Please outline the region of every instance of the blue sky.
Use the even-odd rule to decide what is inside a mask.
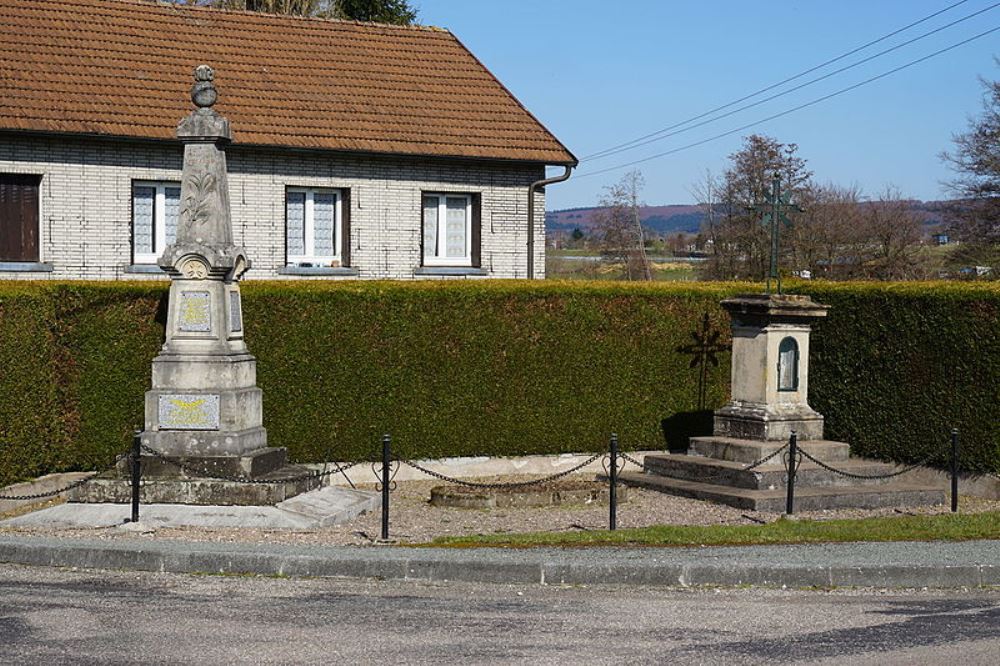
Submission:
[[[412,0],[421,23],[446,27],[456,34],[561,141],[580,158],[689,118],[777,82],[954,4],[958,0],[772,0],[768,2],[651,0]],[[642,197],[648,204],[692,203],[691,186],[709,169],[717,174],[725,168],[727,156],[740,148],[742,136],[757,131],[797,145],[819,182],[860,185],[869,195],[893,184],[906,196],[928,200],[947,197],[941,183],[951,175],[937,155],[951,146],[951,135],[966,128],[968,116],[981,112],[982,89],[977,77],[1000,78],[994,55],[1000,55],[1000,31],[836,98],[704,145],[639,165],[648,183]],[[682,146],[772,115],[881,73],[1000,25],[1000,6],[860,66],[760,106],[636,150],[580,165],[571,181],[547,188],[547,209],[594,205],[603,186],[618,180],[625,169],[586,177],[586,173]],[[785,87],[796,85],[993,5],[996,0],[968,0],[943,14]]]

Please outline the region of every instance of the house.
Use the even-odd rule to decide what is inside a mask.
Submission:
[[[141,0],[2,0],[0,8],[0,278],[119,279],[163,277],[155,260],[173,237],[178,217],[182,147],[173,135],[177,124],[191,108],[189,93],[193,68],[202,63],[212,66],[220,96],[215,108],[230,120],[234,139],[227,152],[234,236],[254,261],[248,278],[318,279],[460,277],[544,277],[544,185],[566,179],[577,160],[450,32],[436,28],[391,26],[220,10]],[[564,167],[562,175],[545,180],[546,165]]]

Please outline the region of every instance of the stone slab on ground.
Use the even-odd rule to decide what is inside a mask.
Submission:
[[[381,497],[374,492],[333,487],[326,487],[297,496],[273,506],[216,506],[169,504],[143,504],[140,508],[140,522],[135,526],[141,529],[188,527],[213,528],[282,529],[312,529],[345,523],[368,511],[381,507]],[[129,519],[131,510],[129,504],[91,503],[67,503],[0,522],[0,526],[11,527],[65,529],[98,528],[122,525]]]

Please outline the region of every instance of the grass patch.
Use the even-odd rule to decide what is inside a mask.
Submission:
[[[429,545],[451,547],[498,547],[519,548],[557,546],[575,547],[596,546],[709,546],[898,541],[959,541],[981,539],[1000,539],[1000,511],[967,515],[899,516],[846,520],[781,520],[763,525],[673,526],[665,525],[634,529],[552,533],[548,532],[437,538]]]

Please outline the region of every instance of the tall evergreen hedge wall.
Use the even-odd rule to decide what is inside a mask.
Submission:
[[[746,285],[654,285],[498,282],[458,283],[251,283],[244,286],[247,342],[257,358],[270,442],[300,460],[373,458],[381,432],[392,432],[398,454],[408,457],[523,454],[599,450],[613,429],[627,448],[663,448],[710,429],[710,410],[726,402],[729,379],[729,353],[721,352],[697,366],[690,350],[707,314],[709,327],[728,343],[728,319],[717,303],[724,297],[752,289]],[[858,453],[904,461],[919,459],[945,444],[950,427],[961,428],[968,469],[1000,470],[1000,287],[935,283],[830,285],[807,283],[792,288],[834,307],[814,333],[810,403],[827,417],[827,436],[851,442]],[[142,422],[142,393],[148,388],[150,363],[162,342],[166,292],[164,285],[116,283],[0,284],[0,483],[55,470],[84,469],[103,464],[126,447],[131,429]]]

